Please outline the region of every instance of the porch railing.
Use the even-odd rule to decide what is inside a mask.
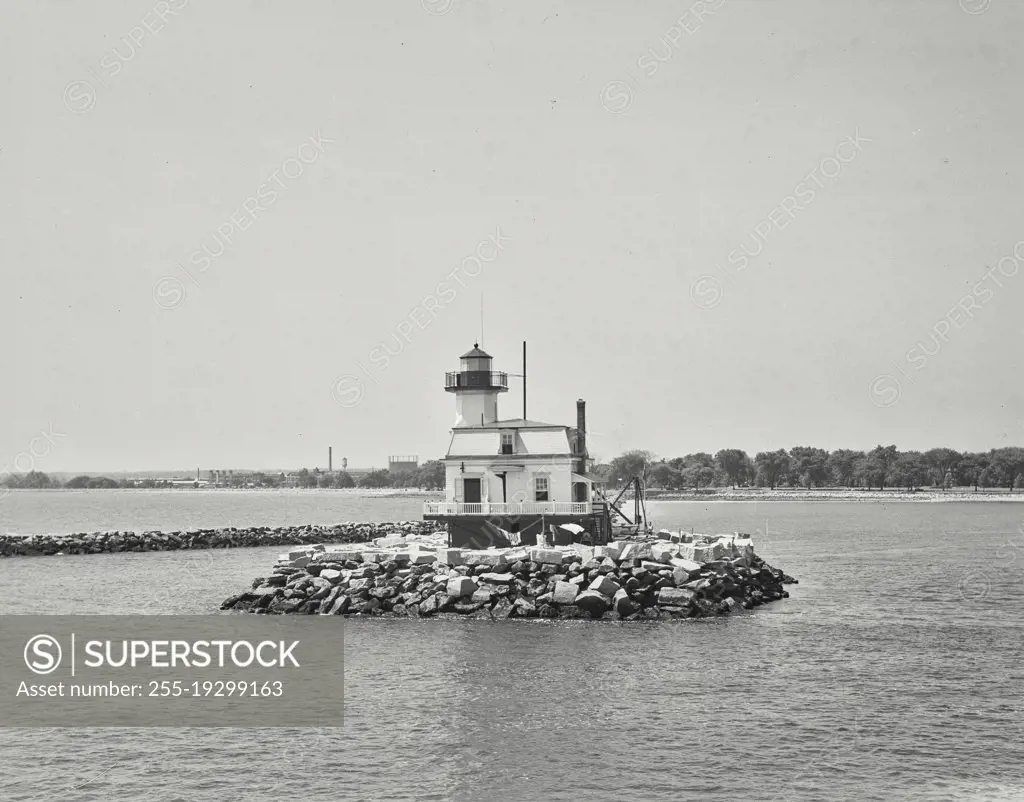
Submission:
[[[455,502],[425,502],[423,511],[424,515],[535,515],[589,515],[593,512],[591,502],[522,502],[518,503],[490,502],[471,503]]]

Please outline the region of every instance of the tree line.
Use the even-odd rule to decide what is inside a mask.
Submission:
[[[442,489],[445,482],[444,464],[439,459],[425,463],[414,471],[391,472],[385,469],[371,471],[356,478],[344,471],[330,472],[303,468],[294,475],[294,486],[301,488],[403,488]],[[174,487],[171,480],[146,478],[134,480],[125,478],[118,480],[105,476],[78,475],[64,482],[43,472],[33,471],[25,474],[6,474],[0,481],[0,487],[12,489],[102,489],[131,488],[153,489]],[[292,480],[283,473],[243,472],[223,473],[218,480],[218,486],[237,488],[277,488],[293,486]]]
[[[723,449],[713,455],[701,452],[668,459],[659,459],[649,450],[631,450],[594,470],[604,474],[611,486],[619,486],[634,476],[640,476],[648,487],[677,491],[722,487],[812,488],[839,487],[869,489],[939,487],[1007,488],[1012,491],[1024,482],[1024,448],[1010,447],[981,452],[961,452],[948,448],[936,448],[925,451],[901,451],[894,445],[878,445],[869,451],[838,449],[833,451],[807,446],[756,453],[752,458],[742,449]]]

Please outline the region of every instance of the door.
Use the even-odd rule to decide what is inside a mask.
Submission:
[[[481,480],[478,478],[472,479],[467,477],[464,481],[464,503],[481,503]]]

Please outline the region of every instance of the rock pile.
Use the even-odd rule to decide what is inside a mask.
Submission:
[[[0,557],[138,552],[269,546],[289,546],[298,544],[337,543],[362,543],[387,535],[426,535],[435,531],[436,524],[423,521],[397,522],[349,522],[333,525],[308,525],[304,526],[195,529],[168,532],[148,531],[138,533],[129,531],[97,532],[62,535],[0,536]]]
[[[429,549],[415,543],[405,547],[388,537],[371,549],[297,549],[281,556],[271,576],[254,579],[250,590],[225,600],[220,609],[275,614],[428,616],[454,614],[485,618],[615,618],[631,620],[667,617],[702,617],[727,614],[739,607],[747,609],[789,596],[782,586],[796,581],[756,556],[750,538],[742,535],[719,537],[666,533],[668,540],[619,541],[593,548],[575,544],[567,547],[494,549],[478,551],[445,548]]]

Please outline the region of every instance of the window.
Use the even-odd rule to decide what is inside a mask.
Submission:
[[[511,433],[501,433],[501,454],[514,454],[514,435]]]
[[[549,500],[549,481],[548,477],[538,476],[534,478],[535,494],[535,501],[540,502]]]

